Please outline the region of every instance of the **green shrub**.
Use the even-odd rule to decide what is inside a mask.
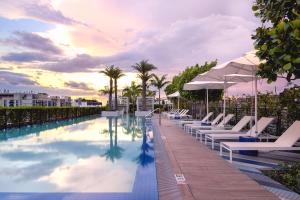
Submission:
[[[278,181],[279,182],[287,187],[292,190],[300,194],[300,162],[296,162],[294,163],[285,163],[281,164],[280,168],[266,171],[262,172],[267,176],[268,176],[274,180]]]
[[[98,107],[10,107],[6,108],[2,107],[0,109],[0,129],[3,128],[17,127],[27,125],[47,122],[67,119],[71,119],[79,117],[97,114],[101,113],[102,108]]]

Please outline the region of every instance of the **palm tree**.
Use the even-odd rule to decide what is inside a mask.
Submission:
[[[103,87],[105,88],[99,90],[101,96],[102,95],[108,95],[110,91],[110,90],[108,86]]]
[[[152,78],[153,74],[149,73],[153,70],[157,68],[152,64],[148,63],[148,60],[143,60],[139,62],[132,66],[138,73],[138,77],[141,79],[142,83],[142,110],[145,111],[146,111],[146,99],[147,81],[150,80]]]
[[[112,77],[114,80],[114,86],[115,102],[115,110],[118,110],[117,91],[118,91],[117,88],[118,90],[117,80],[123,76],[124,76],[124,75],[121,69],[117,67],[115,68],[114,68]]]
[[[115,131],[112,130],[112,126],[113,126],[112,122],[113,118],[111,117],[109,119],[109,130],[108,130],[110,138],[110,144],[109,149],[101,156],[106,157],[106,160],[111,160],[109,161],[114,162],[116,160],[121,158],[122,157],[122,153],[124,150],[123,148],[118,146],[117,139],[118,141],[117,131],[118,133],[117,125],[118,119],[116,118],[113,119],[115,119],[114,122]],[[115,139],[113,142],[113,132],[115,135]]]
[[[133,111],[134,111],[136,103],[136,98],[141,94],[142,88],[141,90],[141,85],[137,85],[134,81],[132,81],[130,86],[128,86],[124,88],[122,94],[123,92],[123,96],[125,96],[129,98],[130,102],[132,102],[133,107]]]
[[[158,77],[157,75],[153,75],[153,79],[151,80],[151,84],[158,89],[159,101],[159,107],[160,109],[161,101],[161,93],[160,93],[162,88],[167,84],[170,82],[168,81],[166,81],[167,75],[163,75],[162,77]]]
[[[112,101],[113,85],[113,80],[112,76],[113,78],[114,68],[115,70],[114,65],[110,65],[112,66],[105,66],[107,67],[103,70],[99,72],[107,76],[107,78],[108,76],[110,80],[109,89],[109,109],[112,110]]]

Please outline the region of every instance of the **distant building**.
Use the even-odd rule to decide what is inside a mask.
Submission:
[[[78,99],[73,100],[71,105],[73,106],[84,107],[101,107],[102,105],[102,103],[97,101],[98,100],[89,100],[80,98]]]
[[[59,97],[57,96],[53,97],[49,97],[48,94],[44,93],[31,93],[33,92],[23,93],[19,92],[13,93],[8,92],[10,91],[5,90],[4,92],[0,93],[0,106],[4,107],[8,107],[29,106],[71,106],[71,97]]]
[[[72,101],[71,97],[65,96],[62,97],[58,96],[50,96],[49,98],[51,99],[52,105],[53,106],[60,106],[58,107],[65,106],[72,106]]]

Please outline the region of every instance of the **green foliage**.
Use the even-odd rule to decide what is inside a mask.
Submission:
[[[98,107],[12,107],[6,108],[8,107],[0,107],[0,129],[5,128],[21,126],[32,124],[42,123],[66,119],[69,119],[101,113],[102,108]]]
[[[182,97],[189,100],[201,100],[205,99],[205,92],[204,90],[198,91],[187,91],[183,90],[184,84],[189,82],[193,79],[198,75],[210,70],[212,67],[216,66],[217,62],[218,61],[214,61],[209,63],[205,62],[205,64],[201,66],[197,65],[193,66],[187,68],[181,73],[177,76],[173,77],[171,84],[168,85],[165,90],[166,94],[168,95],[177,91],[179,91],[181,96]],[[209,90],[210,98],[214,99],[218,99],[221,95],[223,93],[219,90]]]
[[[134,81],[132,81],[130,86],[125,87],[123,90],[123,96],[128,97],[130,102],[133,103],[130,105],[130,109],[133,113],[136,107],[136,98],[141,95],[142,89],[141,85],[137,85]]]
[[[269,82],[274,81],[277,79],[278,74],[285,76],[288,81],[290,81],[294,78],[300,78],[300,4],[299,0],[278,0],[274,1],[266,0],[256,0],[256,2],[252,8],[256,16],[260,18],[263,24],[256,29],[256,34],[251,37],[255,40],[255,48],[257,50],[257,56],[266,62],[259,66],[258,74],[264,78],[267,78]]]
[[[290,189],[300,194],[300,162],[296,162],[294,163],[282,163],[280,168],[267,171],[264,171],[264,174],[277,181],[284,185]]]
[[[167,79],[167,75],[163,75],[162,77],[158,77],[157,75],[153,75],[153,79],[151,81],[151,85],[152,85],[158,89],[159,95],[159,105],[162,103],[160,101],[161,97],[161,89],[170,82],[165,80]]]
[[[99,72],[107,76],[108,78],[109,76],[109,93],[108,91],[109,97],[109,109],[112,110],[112,101],[113,85],[113,79],[115,71],[115,69],[114,65],[110,65],[112,66],[105,66],[107,67],[103,70]]]
[[[146,104],[147,88],[148,84],[147,83],[153,76],[154,75],[150,72],[152,71],[156,69],[157,69],[154,65],[148,62],[148,60],[142,60],[131,67],[139,74],[137,74],[138,78],[140,78],[142,82],[142,108],[145,112],[146,108]]]

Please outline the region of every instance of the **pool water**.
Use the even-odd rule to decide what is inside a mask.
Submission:
[[[0,199],[10,199],[17,195],[17,199],[38,199],[42,198],[57,199],[88,199],[103,197],[110,199],[117,197],[121,199],[157,199],[157,194],[155,161],[153,149],[153,134],[151,124],[144,119],[125,116],[118,118],[106,118],[98,117],[87,117],[64,121],[0,131]]]

